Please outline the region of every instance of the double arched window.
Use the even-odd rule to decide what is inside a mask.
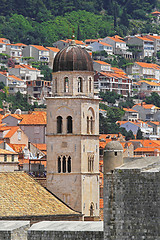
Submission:
[[[90,107],[88,111],[87,122],[87,133],[90,134],[94,134],[94,127],[95,129],[94,122],[95,122],[94,119],[94,110],[91,108]]]
[[[66,118],[67,122],[66,121],[67,127],[66,132],[68,133],[72,133],[73,131],[73,123],[72,118],[73,117],[69,116]],[[57,119],[57,133],[62,133],[63,131],[63,118],[60,116],[58,116]]]
[[[71,157],[69,156],[58,156],[58,173],[70,173],[71,171]]]
[[[94,154],[92,154],[88,156],[88,172],[93,172],[94,168]]]

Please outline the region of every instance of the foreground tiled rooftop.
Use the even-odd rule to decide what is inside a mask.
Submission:
[[[6,219],[12,217],[20,217],[29,216],[27,217],[36,216],[40,216],[67,215],[80,215],[80,213],[73,210],[44,188],[37,182],[31,177],[27,174],[23,172],[14,172],[2,173],[1,171],[0,176],[1,181],[0,188],[0,219]]]

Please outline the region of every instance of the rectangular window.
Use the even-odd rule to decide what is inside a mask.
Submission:
[[[7,162],[7,155],[4,155],[4,162]]]
[[[21,131],[18,131],[18,141],[21,141]]]
[[[12,155],[12,162],[14,162],[14,155]]]

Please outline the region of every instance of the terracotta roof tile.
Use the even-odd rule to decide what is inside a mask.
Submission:
[[[4,119],[9,116],[13,117],[19,120],[22,120],[22,116],[18,114],[7,114],[3,116],[2,119]]]
[[[21,153],[22,151],[26,146],[25,144],[12,144],[8,143],[9,146],[17,153]]]
[[[107,37],[109,38],[116,42],[126,43],[124,41],[117,37]]]
[[[148,41],[152,42],[154,41],[150,39],[145,36],[141,37],[139,36],[135,36],[138,38],[144,41]]]
[[[139,112],[135,110],[130,108],[124,108],[122,109],[126,112]]]
[[[160,66],[156,64],[149,63],[141,62],[135,62],[135,63],[144,68],[150,68],[160,70]]]
[[[41,51],[50,51],[48,49],[42,46],[36,45],[30,45],[33,47]]]
[[[7,150],[3,149],[0,149],[0,154],[4,155],[2,154],[12,155],[16,155],[18,153]]]
[[[32,143],[33,145],[34,146],[40,150],[42,151],[46,151],[47,149],[46,144]]]
[[[64,215],[80,215],[80,213],[73,210],[44,188],[37,182],[27,174],[23,172],[8,172],[6,173],[0,173],[1,184],[0,185],[0,214],[1,218],[6,217],[21,217],[26,216],[31,217],[31,216]]]
[[[24,114],[23,116],[23,120],[18,124],[21,125],[46,125],[47,120],[46,119],[46,112],[34,112],[31,114]]]
[[[110,65],[110,64],[103,61],[97,61],[99,60],[95,61],[93,61],[102,65]]]
[[[59,52],[60,50],[60,49],[53,47],[45,47],[48,49],[54,52]]]
[[[9,132],[3,137],[6,138],[11,138],[19,128],[20,127],[14,126],[10,127],[12,126],[8,127],[10,128]]]

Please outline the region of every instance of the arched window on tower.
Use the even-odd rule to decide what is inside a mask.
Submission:
[[[62,167],[63,173],[66,173],[66,158],[67,157],[63,156]]]
[[[69,116],[67,118],[67,133],[72,133],[72,118],[73,117]]]
[[[55,93],[57,93],[57,78],[55,78]]]
[[[64,80],[64,92],[68,93],[69,91],[69,82],[68,77],[65,77]]]
[[[87,115],[87,132],[89,135],[89,117]]]
[[[63,117],[59,116],[57,118],[57,133],[62,133],[62,118]]]
[[[83,92],[83,79],[80,77],[78,77],[78,92]]]
[[[90,216],[92,217],[94,213],[94,203],[92,202],[90,206]]]
[[[68,164],[67,169],[68,169],[68,173],[72,172],[71,171],[71,157],[69,155],[68,159],[68,163],[66,164]]]
[[[59,155],[58,160],[58,173],[61,173],[61,157]]]
[[[89,91],[91,94],[92,86],[92,80],[93,79],[89,78]]]
[[[91,134],[93,134],[93,117],[91,117],[90,120],[91,130]]]

